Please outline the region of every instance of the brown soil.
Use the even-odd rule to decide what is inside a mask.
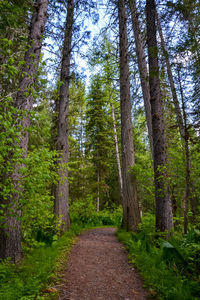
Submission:
[[[116,228],[100,228],[98,229],[90,230],[81,234],[77,243],[73,246],[67,265],[67,269],[59,288],[60,292],[59,300],[133,300],[131,299],[138,300],[147,299],[148,293],[143,287],[143,283],[135,269],[129,264],[127,254],[123,247],[114,234]]]

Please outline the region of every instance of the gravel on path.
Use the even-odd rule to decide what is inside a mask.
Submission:
[[[67,264],[66,270],[59,288],[60,292],[58,300],[140,300],[147,299],[149,293],[143,287],[143,282],[135,269],[129,263],[127,254],[122,244],[117,239],[115,235],[116,228],[99,228],[97,229],[89,230],[80,235],[78,241],[72,248]]]

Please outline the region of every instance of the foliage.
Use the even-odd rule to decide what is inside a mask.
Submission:
[[[65,261],[66,261],[68,253],[72,245],[74,239],[76,235],[80,234],[80,227],[74,226],[61,237],[58,241],[53,243],[52,246],[41,247],[34,250],[28,255],[23,260],[18,266],[11,264],[9,260],[7,260],[0,262],[0,298],[6,300],[22,300],[35,299],[37,296],[37,299],[46,299],[46,297],[39,296],[39,293],[44,290],[47,285],[51,283],[51,280],[55,277],[54,273],[59,266],[59,260],[64,254]]]
[[[164,240],[163,233],[154,232],[154,226],[155,220],[153,216],[149,215],[145,215],[143,218],[142,223],[137,233],[129,233],[119,230],[117,234],[120,241],[122,241],[127,247],[131,261],[135,265],[136,265],[151,293],[155,296],[155,291],[158,299],[167,299],[171,300],[182,299],[196,299],[200,296],[199,281],[199,271],[194,272],[195,265],[194,260],[190,257],[197,254],[197,252],[191,250],[195,243],[198,250],[199,248],[199,232],[191,232],[183,239],[177,234],[168,241]],[[192,267],[190,265],[192,260]]]
[[[154,199],[154,193],[153,168],[153,164],[149,147],[148,142],[147,130],[145,122],[144,112],[140,108],[135,110],[133,137],[134,135],[135,165],[130,169],[135,173],[137,181],[137,189],[138,197],[140,201],[143,211],[146,212],[154,211],[155,206]]]
[[[55,183],[57,178],[56,167],[55,163],[56,157],[56,151],[51,151],[47,148],[43,148],[41,149],[35,149],[29,152],[26,161],[26,167],[23,171],[24,181],[24,187],[25,189],[23,201],[22,228],[22,236],[26,247],[34,247],[38,246],[38,234],[48,234],[52,236],[56,233],[54,227],[54,213],[53,209],[54,203],[53,198],[51,194],[51,189],[52,183]]]
[[[103,211],[96,212],[96,206],[92,198],[87,198],[83,201],[76,201],[70,204],[70,218],[72,222],[72,223],[79,224],[87,224],[91,226],[97,226],[106,225],[119,226],[121,225],[122,217],[122,209],[119,205],[119,207],[114,207],[110,210],[106,209],[102,210]]]
[[[75,224],[95,226],[120,226],[122,217],[117,169],[115,157],[110,103],[112,103],[115,111],[118,141],[120,140],[119,87],[119,55],[115,37],[116,27],[111,35],[108,28],[103,35],[94,40],[94,49],[89,54],[89,66],[92,73],[88,84],[78,75],[72,72],[69,95],[70,100],[69,115],[69,160],[68,167],[69,173],[70,217],[73,225],[69,232],[58,241],[59,224],[54,216],[54,205],[53,186],[58,179],[56,173],[55,128],[58,124],[53,124],[53,115],[57,116],[59,82],[56,90],[47,72],[41,58],[39,71],[34,86],[34,108],[31,114],[31,125],[28,130],[29,141],[27,158],[22,161],[19,144],[22,128],[18,121],[27,113],[16,108],[14,104],[18,89],[20,76],[23,65],[33,1],[12,0],[8,1],[2,0],[0,5],[0,162],[0,226],[4,226],[6,202],[14,191],[14,187],[10,177],[15,165],[23,165],[21,183],[24,189],[24,194],[20,196],[20,208],[22,208],[22,231],[23,249],[27,257],[19,266],[12,265],[8,259],[0,263],[0,299],[35,299],[44,299],[37,294],[51,276],[56,260],[64,248],[68,249],[74,237],[74,231],[79,231],[79,227],[74,228]],[[132,262],[136,264],[153,294],[155,290],[161,299],[194,299],[199,296],[200,266],[200,217],[198,213],[200,195],[199,100],[200,89],[199,78],[199,4],[193,0],[184,0],[159,2],[158,10],[172,68],[178,99],[181,99],[180,83],[183,88],[183,100],[186,110],[189,136],[190,164],[190,200],[196,201],[197,207],[195,214],[189,209],[188,216],[189,222],[187,235],[183,235],[183,218],[185,187],[185,159],[183,146],[178,130],[174,107],[168,81],[166,77],[164,58],[161,51],[158,55],[162,65],[161,82],[167,149],[169,194],[172,200],[175,229],[174,235],[166,242],[166,235],[154,231],[154,216],[149,214],[155,211],[153,169],[144,114],[138,68],[135,61],[134,42],[130,33],[130,51],[131,88],[133,112],[133,130],[135,157],[135,165],[130,171],[135,172],[137,179],[137,191],[144,217],[137,234],[119,231],[118,236],[128,247]],[[62,1],[50,1],[48,31],[52,35],[44,43],[45,48],[51,53],[46,67],[58,74],[60,66],[55,64],[60,60],[60,49],[54,53],[54,41],[60,46],[63,35],[63,18],[66,8]],[[97,17],[95,2],[77,1],[76,8],[77,17],[74,26],[72,49],[76,51],[81,44],[86,44],[86,37],[91,34],[86,29],[81,39],[80,27],[86,27],[84,18]],[[146,1],[138,1],[139,13],[145,38],[144,6]],[[99,188],[102,211],[96,213],[96,202]],[[181,82],[177,82],[177,65],[179,69]],[[101,176],[98,184],[97,172]],[[56,55],[55,61],[51,60]]]
[[[92,180],[96,183],[93,188],[97,198],[98,190],[100,194],[100,206],[102,209],[104,204],[109,197],[106,195],[109,195],[109,187],[107,181],[110,175],[113,159],[114,144],[112,136],[113,136],[111,128],[112,128],[111,117],[110,112],[108,108],[108,98],[106,94],[106,89],[103,83],[102,79],[99,75],[95,75],[92,80],[91,87],[88,95],[86,116],[87,120],[86,127],[87,142],[86,147],[86,153],[93,165],[94,172]],[[99,178],[99,183],[98,180],[98,176]]]

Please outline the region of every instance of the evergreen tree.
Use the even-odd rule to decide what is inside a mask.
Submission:
[[[101,199],[104,194],[109,193],[108,187],[106,183],[106,179],[109,175],[109,170],[110,168],[109,163],[110,155],[113,144],[111,139],[112,133],[110,126],[110,116],[107,107],[107,102],[106,95],[102,81],[100,75],[95,75],[92,81],[90,91],[88,96],[86,118],[87,122],[86,126],[86,130],[88,153],[91,157],[94,167],[94,175],[96,179],[96,187],[97,211],[103,206],[102,199]]]
[[[55,196],[55,213],[58,217],[61,225],[61,231],[64,231],[70,226],[69,213],[68,194],[69,196],[68,175],[68,168],[67,166],[68,162],[69,150],[68,141],[69,129],[68,125],[69,107],[69,91],[70,69],[71,48],[73,28],[74,18],[74,1],[70,0],[67,4],[67,12],[66,19],[65,36],[63,44],[62,58],[60,80],[61,85],[59,94],[58,115],[58,134],[56,143],[56,147],[58,151],[59,155],[58,164],[58,169],[59,181],[56,187]]]
[[[167,164],[166,149],[164,128],[163,111],[162,106],[161,95],[158,60],[157,51],[156,26],[155,22],[156,12],[155,0],[146,0],[147,24],[147,41],[148,49],[149,71],[150,99],[151,103],[152,125],[153,138],[154,168],[155,187],[156,209],[156,226],[157,230],[164,231],[168,231],[173,228],[172,211],[171,201],[169,197],[168,191],[167,174]]]
[[[123,189],[123,227],[129,230],[136,231],[140,220],[139,204],[138,204],[136,188],[136,181],[135,174],[131,174],[130,167],[134,165],[134,150],[133,146],[132,123],[131,114],[130,91],[129,66],[128,44],[125,5],[125,0],[119,0],[118,3],[119,32],[120,64],[120,96],[121,118],[121,136],[122,158],[122,167]]]

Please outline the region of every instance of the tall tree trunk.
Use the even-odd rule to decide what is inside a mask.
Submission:
[[[183,119],[178,99],[174,82],[172,72],[167,49],[164,38],[162,30],[157,12],[156,13],[157,26],[161,41],[161,45],[163,49],[165,60],[167,68],[168,79],[170,84],[170,87],[172,95],[175,108],[177,122],[179,127],[180,134],[182,138],[183,139],[184,139],[185,129],[184,131]]]
[[[190,163],[189,144],[189,136],[187,124],[187,118],[186,114],[184,98],[183,91],[181,83],[180,72],[179,67],[178,70],[178,78],[180,89],[181,98],[183,115],[184,125],[184,130],[185,150],[186,165],[185,176],[185,188],[184,207],[184,233],[186,234],[188,230],[188,215],[187,217],[188,212],[188,208],[190,196]]]
[[[111,111],[113,123],[113,131],[114,135],[115,149],[116,158],[118,173],[118,177],[120,190],[120,194],[121,202],[123,199],[123,184],[122,177],[121,166],[119,152],[118,142],[117,133],[116,125],[115,116],[114,108],[112,102],[110,103],[111,107]]]
[[[129,0],[129,5],[131,13],[133,31],[134,33],[136,49],[136,53],[138,62],[138,65],[142,90],[143,95],[145,112],[147,124],[149,139],[151,152],[153,158],[153,142],[152,131],[151,114],[150,93],[150,91],[148,79],[148,74],[146,60],[144,50],[144,44],[142,38],[140,26],[137,9],[135,0]]]
[[[189,195],[185,198],[190,198],[191,208],[193,214],[197,213],[197,202],[193,201],[193,197],[189,197],[190,188],[189,190],[187,186],[188,185],[189,185],[190,179],[190,170],[188,170],[188,168],[190,169],[190,165],[191,165],[190,161],[189,144],[188,146],[189,138],[187,128],[187,119],[184,102],[183,95],[180,78],[179,77],[179,82],[181,94],[182,107],[183,115],[182,115],[177,95],[175,86],[172,72],[168,53],[163,34],[161,25],[160,25],[158,13],[156,13],[157,25],[161,41],[161,45],[163,49],[167,68],[167,72],[171,91],[175,108],[176,117],[179,128],[179,131],[182,139],[183,145],[185,151],[186,171],[188,179],[188,183],[186,179],[186,196],[187,194]],[[179,75],[179,70],[178,72],[178,77]],[[185,206],[188,207],[188,204]]]
[[[119,29],[120,41],[119,39],[120,57],[120,96],[121,118],[121,132],[122,154],[122,167],[123,189],[123,225],[127,230],[131,230],[136,231],[139,223],[141,221],[139,207],[137,199],[136,184],[136,178],[133,172],[130,171],[130,167],[134,166],[134,158],[133,135],[131,114],[130,91],[129,66],[128,44],[127,31],[126,21],[125,4],[125,0],[119,0],[118,3]]]
[[[30,117],[29,113],[32,109],[33,105],[33,97],[31,89],[34,89],[34,85],[38,68],[41,51],[43,34],[46,21],[46,17],[48,5],[48,0],[37,0],[34,5],[34,10],[30,27],[28,42],[28,49],[24,57],[25,64],[23,70],[23,76],[20,81],[19,86],[19,91],[15,101],[16,107],[22,111],[22,114],[19,118],[19,122],[22,128],[22,132],[19,146],[22,150],[22,159],[26,158],[28,145],[28,132],[27,130],[30,125]],[[21,186],[22,177],[20,171],[21,165],[15,165],[14,172],[10,175],[12,180],[13,185],[16,192],[12,194],[6,203],[7,208],[5,212],[7,215],[4,226],[0,233],[0,258],[12,257],[15,262],[20,259],[22,255],[21,246],[21,211],[19,202],[22,194],[23,194],[23,189]],[[27,111],[24,116],[23,112]],[[25,94],[28,93],[28,96]]]
[[[154,162],[155,195],[156,201],[156,229],[162,231],[168,231],[173,228],[172,209],[171,201],[169,197],[168,191],[167,174],[167,166],[166,149],[164,129],[164,124],[162,106],[159,72],[158,58],[157,51],[156,26],[155,22],[156,8],[154,0],[146,0],[147,26],[147,41],[148,49],[149,71],[149,77],[151,108],[152,119],[152,123]]]
[[[58,168],[59,181],[56,187],[55,208],[55,213],[58,217],[61,228],[61,232],[64,232],[70,226],[68,197],[69,193],[68,176],[68,166],[67,168],[69,152],[68,145],[68,126],[69,104],[69,91],[70,69],[70,65],[71,47],[74,12],[74,0],[69,0],[68,2],[65,33],[65,37],[63,47],[62,59],[60,80],[61,84],[59,98],[59,105],[58,126],[58,130],[57,149],[59,153]]]

